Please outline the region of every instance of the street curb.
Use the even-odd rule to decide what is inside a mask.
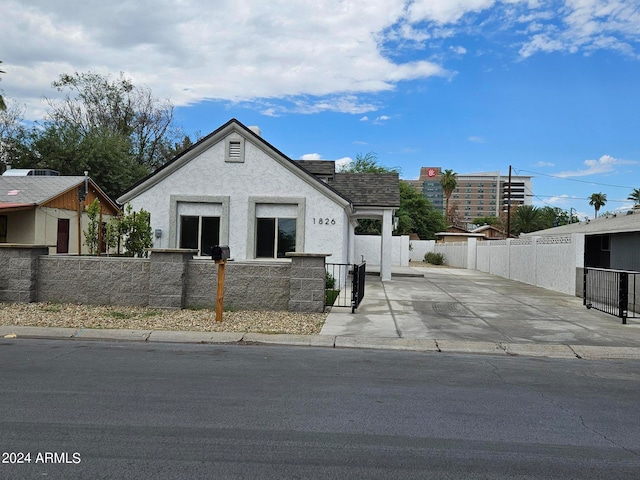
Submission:
[[[640,360],[640,347],[599,346],[552,344],[523,344],[426,339],[390,338],[382,337],[315,335],[263,334],[257,333],[133,330],[105,329],[82,329],[54,327],[0,326],[0,339],[38,338],[42,339],[115,341],[202,344],[245,344],[272,345],[353,349],[371,349],[436,353],[474,354],[526,357],[538,357],[593,360],[610,360],[623,359]]]

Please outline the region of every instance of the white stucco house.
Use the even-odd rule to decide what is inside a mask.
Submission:
[[[381,254],[381,276],[384,281],[391,279],[391,239],[394,213],[400,204],[398,175],[394,173],[374,174],[335,173],[335,161],[296,161],[289,158],[262,138],[257,127],[247,127],[234,118],[147,177],[132,186],[117,199],[120,204],[131,203],[135,211],[143,208],[151,213],[151,226],[155,233],[154,248],[196,248],[201,256],[208,256],[212,245],[229,245],[233,260],[255,260],[284,259],[286,252],[331,254],[327,261],[331,263],[355,263],[354,244],[354,228],[359,218],[376,218],[382,220]]]

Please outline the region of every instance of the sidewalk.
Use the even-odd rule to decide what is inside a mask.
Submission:
[[[405,268],[393,268],[392,281],[382,283],[375,275],[367,275],[365,296],[357,312],[351,315],[351,308],[332,308],[320,335],[275,335],[248,333],[178,332],[174,331],[85,329],[0,326],[0,339],[25,338],[74,339],[80,340],[152,342],[211,344],[271,344],[309,347],[405,350],[420,352],[466,353],[584,359],[640,359],[640,319],[629,319],[629,325],[621,325],[619,318],[583,307],[581,299],[475,271],[449,268]]]

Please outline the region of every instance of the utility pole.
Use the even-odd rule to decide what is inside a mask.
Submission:
[[[509,169],[508,179],[507,200],[507,238],[511,238],[511,185],[512,171],[512,167],[510,164]]]

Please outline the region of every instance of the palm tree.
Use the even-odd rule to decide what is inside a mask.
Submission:
[[[597,218],[599,209],[606,204],[607,198],[606,194],[604,194],[600,192],[601,193],[593,193],[589,198],[589,205],[593,206],[595,210],[595,218]]]
[[[542,211],[537,207],[530,205],[519,205],[513,216],[512,231],[515,235],[519,235],[521,233],[529,233],[540,229],[544,227],[544,221],[545,219]]]
[[[457,185],[457,174],[450,169],[446,169],[442,175],[440,181],[441,186],[445,197],[446,221],[451,224],[452,215],[449,209],[449,201],[452,194]]]
[[[634,201],[635,205],[639,205],[640,203],[640,188],[634,188],[632,192],[627,198],[627,200],[631,200]]]

